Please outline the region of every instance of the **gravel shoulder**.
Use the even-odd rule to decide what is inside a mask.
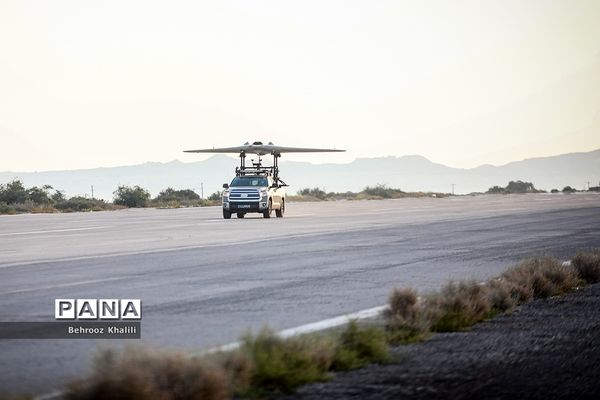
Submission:
[[[600,284],[595,284],[561,297],[532,301],[509,315],[503,315],[477,325],[467,332],[436,334],[426,342],[393,348],[393,362],[385,365],[371,365],[364,369],[338,374],[329,382],[308,385],[285,399],[337,399],[358,398],[381,399],[459,399],[482,398],[505,399],[573,399],[598,398],[600,390]]]

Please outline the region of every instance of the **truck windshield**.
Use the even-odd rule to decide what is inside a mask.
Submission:
[[[243,176],[241,177],[235,177],[229,186],[233,187],[246,186],[265,187],[268,186],[267,178],[259,176]]]

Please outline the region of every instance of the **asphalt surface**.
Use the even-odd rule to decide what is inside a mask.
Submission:
[[[504,399],[597,399],[600,387],[600,283],[560,297],[534,301],[523,306],[511,315],[504,315],[476,325],[470,332],[436,334],[424,343],[397,347],[392,353],[396,361],[386,365],[371,365],[361,370],[340,374],[330,382],[307,385],[294,395],[284,398],[288,400],[333,399]]]
[[[485,279],[499,273],[510,264],[528,256],[550,254],[566,259],[578,249],[600,246],[600,196],[595,194],[557,195],[543,194],[515,196],[488,196],[290,204],[284,219],[253,218],[222,220],[220,208],[164,210],[129,210],[93,213],[0,216],[0,321],[49,321],[54,319],[54,298],[141,298],[143,303],[142,344],[194,351],[234,341],[248,329],[256,330],[265,325],[280,330],[384,304],[392,286],[409,285],[422,290],[436,288],[451,278]],[[0,340],[0,390],[42,393],[61,387],[66,380],[86,372],[97,347],[123,346],[123,340]]]

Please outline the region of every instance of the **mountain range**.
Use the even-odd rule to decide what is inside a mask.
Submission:
[[[428,191],[449,193],[455,184],[455,193],[460,194],[485,191],[493,185],[505,186],[511,179],[533,182],[537,189],[550,190],[554,188],[560,189],[568,185],[579,189],[600,184],[600,150],[527,159],[499,166],[485,165],[469,169],[454,168],[433,162],[421,156],[411,155],[396,157],[360,158],[345,164],[313,164],[306,162],[280,161],[282,179],[291,185],[287,193],[294,193],[300,189],[318,187],[327,191],[361,191],[365,186],[381,184],[407,191]],[[92,184],[96,198],[112,199],[112,193],[120,185],[138,185],[150,191],[153,196],[169,186],[178,189],[193,189],[199,193],[203,190],[205,197],[221,188],[222,184],[231,180],[238,162],[237,158],[221,155],[217,155],[202,161],[186,163],[177,160],[165,163],[151,162],[137,165],[75,170],[32,172],[0,172],[0,183],[5,183],[15,178],[21,179],[26,186],[39,186],[47,184],[64,191],[67,196],[79,195],[90,196]]]

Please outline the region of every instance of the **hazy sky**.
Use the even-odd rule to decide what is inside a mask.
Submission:
[[[358,157],[417,154],[454,167],[471,167],[485,163],[500,164],[521,158],[600,149],[600,1],[480,1],[206,1],[0,1],[0,170],[24,171],[122,165],[148,161],[199,160],[207,156],[181,154],[182,149],[237,145],[247,141],[262,140],[290,146],[335,146],[349,150],[346,154],[289,156],[285,159],[346,162]]]

